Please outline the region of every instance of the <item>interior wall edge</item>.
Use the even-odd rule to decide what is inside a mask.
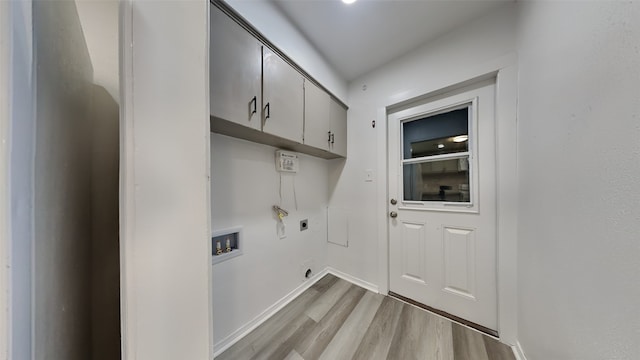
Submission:
[[[10,62],[9,57],[11,42],[10,32],[11,27],[10,9],[10,3],[2,1],[0,5],[0,129],[0,359],[9,360],[9,350],[10,328],[9,322],[10,314],[9,300],[10,280],[10,270],[11,258],[9,253],[11,237],[8,227],[10,223],[9,211],[10,207],[8,198],[9,188],[8,180],[9,156],[9,147],[10,99],[11,87],[9,83],[10,73]]]
[[[205,2],[181,1],[162,2],[124,1],[121,5],[122,12],[121,65],[121,163],[121,188],[120,207],[121,221],[122,337],[124,359],[212,359],[210,316],[210,265],[211,250],[208,187],[209,118],[207,44],[209,3]]]
[[[515,345],[512,346],[512,349],[516,360],[527,360],[527,359],[521,345],[519,341],[517,341]]]
[[[33,181],[35,142],[34,92],[35,80],[33,35],[32,2],[28,1],[12,2],[1,2],[2,7],[1,16],[8,16],[3,20],[2,39],[2,60],[6,77],[2,85],[2,91],[8,91],[7,106],[1,106],[7,119],[5,138],[7,169],[1,173],[6,174],[5,182],[6,227],[1,227],[7,231],[6,254],[3,258],[7,263],[6,285],[8,293],[6,308],[7,344],[8,358],[30,358],[33,351],[32,334],[33,328],[32,303],[32,281],[33,203],[34,186]]]

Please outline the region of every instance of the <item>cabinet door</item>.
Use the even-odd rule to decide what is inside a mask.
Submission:
[[[261,88],[261,49],[261,45],[256,39],[220,10],[211,5],[210,62],[210,97],[211,115],[259,130],[261,129],[260,114]]]
[[[330,96],[324,91],[314,84],[305,79],[304,84],[304,144],[328,151],[331,139],[330,122]]]
[[[303,76],[277,55],[266,48],[263,48],[263,112],[262,116],[263,122],[263,132],[278,136],[299,143],[303,143],[303,105]]]
[[[332,134],[331,139],[331,152],[343,157],[347,157],[347,110],[339,103],[335,99],[330,99],[330,108],[331,130]]]

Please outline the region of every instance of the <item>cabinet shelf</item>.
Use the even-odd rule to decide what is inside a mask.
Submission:
[[[267,145],[286,150],[298,152],[325,159],[330,159],[341,158],[342,156],[331,152],[313,147],[308,145],[302,144],[273,135],[265,133],[261,131],[252,129],[224,119],[212,116],[210,118],[210,130],[211,132],[262,144]]]

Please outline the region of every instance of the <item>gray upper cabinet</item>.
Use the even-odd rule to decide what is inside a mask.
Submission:
[[[347,157],[347,109],[332,97],[330,100],[330,129],[331,133],[330,146],[330,152],[331,152],[342,157]]]
[[[304,86],[304,144],[318,148],[326,151],[330,150],[331,133],[330,128],[330,96],[324,91],[310,81],[305,81]]]
[[[304,86],[304,102],[305,106],[304,129],[304,144],[327,151],[331,153],[342,157],[346,157],[347,151],[347,111],[338,101],[330,97],[330,95],[310,81],[305,81]]]
[[[301,144],[303,140],[303,118],[304,114],[303,85],[303,76],[280,57],[265,47],[263,47],[263,106],[262,110],[263,132],[281,137]]]
[[[210,11],[211,19],[210,48],[210,102],[211,112],[213,116],[261,131],[260,107],[262,96],[261,92],[262,68],[261,58],[262,54],[262,46],[260,42],[234,21],[220,10],[212,6]]]
[[[221,2],[213,2],[210,11],[210,104],[211,108],[210,131],[267,145],[329,159],[346,156],[346,108],[315,82],[311,81],[305,71],[295,65],[281,53],[272,44]]]

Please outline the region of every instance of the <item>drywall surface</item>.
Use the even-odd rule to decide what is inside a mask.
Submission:
[[[10,8],[8,2],[2,2],[0,6],[0,133],[0,359],[9,360],[10,326],[9,320],[10,288],[10,243],[11,239],[9,226],[10,222],[9,177],[10,152],[9,145],[9,132],[11,119],[10,106],[10,92],[12,87],[10,83],[11,65],[11,32],[12,22],[9,16]]]
[[[636,2],[525,2],[521,4],[519,44],[519,199],[519,339],[528,359],[593,359],[640,359],[640,241],[640,191],[640,22],[640,3]]]
[[[127,359],[211,359],[210,302],[210,264],[209,165],[208,30],[208,1],[127,1],[122,3],[122,96],[121,208],[121,269],[123,357]]]
[[[515,14],[513,6],[506,6],[486,17],[477,20],[418,49],[351,83],[349,87],[348,136],[348,156],[346,162],[338,160],[332,164],[330,182],[330,207],[344,209],[349,215],[349,248],[329,244],[328,253],[329,265],[339,270],[379,286],[386,282],[387,273],[379,270],[379,236],[386,242],[387,236],[386,231],[379,231],[380,214],[386,213],[386,205],[380,205],[380,198],[387,190],[380,190],[378,185],[386,176],[386,155],[380,155],[380,148],[386,149],[386,118],[380,115],[387,106],[467,80],[481,73],[485,67],[500,58],[512,54],[515,48]],[[373,182],[365,181],[366,169],[373,172]],[[376,121],[376,127],[372,128],[372,120]]]
[[[35,141],[35,125],[33,95],[34,91],[32,2],[22,1],[20,2],[3,2],[4,9],[10,8],[2,14],[10,16],[12,32],[3,32],[3,35],[11,35],[10,54],[11,77],[10,82],[10,106],[2,108],[10,112],[10,140],[5,144],[11,147],[10,170],[2,173],[9,175],[10,201],[11,206],[10,225],[6,229],[11,231],[10,284],[10,302],[11,320],[6,323],[11,325],[11,343],[9,347],[10,359],[30,359],[32,354],[31,350],[32,340],[32,261],[34,184],[33,180]]]
[[[228,4],[250,23],[270,41],[337,97],[346,103],[347,97],[347,84],[323,57],[308,41],[301,33],[277,8],[271,1],[260,0],[256,1],[250,0],[228,0]]]
[[[89,113],[92,73],[91,64],[74,2],[33,2],[34,43],[36,58],[36,135],[34,185],[34,294],[34,319],[33,358],[38,359],[86,359],[90,357],[90,276],[89,256],[91,229],[90,204],[91,187],[90,144],[91,117]]]
[[[211,184],[212,230],[217,231],[240,226],[244,229],[241,241],[242,255],[213,265],[213,312],[215,344],[219,342],[247,323],[304,282],[303,263],[309,260],[313,262],[312,271],[316,273],[326,267],[326,238],[327,234],[326,207],[328,196],[328,161],[300,153],[299,158],[299,171],[296,175],[277,172],[275,166],[275,148],[211,133],[211,157],[212,179]],[[286,238],[280,238],[277,231],[278,221],[272,209],[272,205],[278,205],[287,210],[290,215],[284,218]],[[299,220],[309,219],[309,230],[300,231]]]
[[[119,0],[77,0],[76,4],[84,35],[91,60],[93,69],[93,81],[95,85],[103,87],[112,98],[119,103],[119,71],[118,32]]]

